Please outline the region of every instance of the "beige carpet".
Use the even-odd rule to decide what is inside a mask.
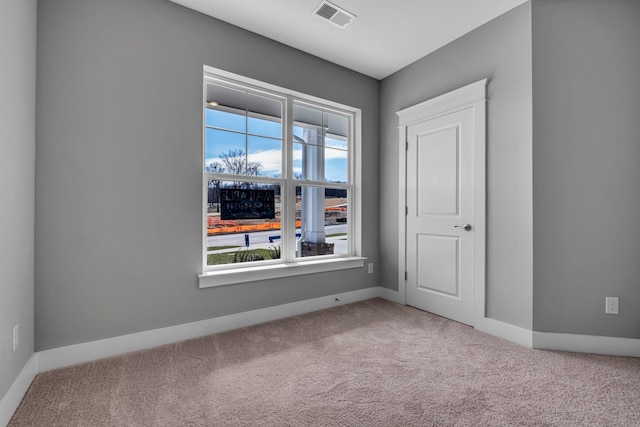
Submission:
[[[37,376],[9,426],[505,426],[640,426],[640,359],[550,352],[532,350],[489,336],[457,323],[418,310],[379,299],[375,299],[248,328],[45,373]]]

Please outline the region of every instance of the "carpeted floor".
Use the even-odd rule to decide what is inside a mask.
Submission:
[[[38,375],[11,421],[10,426],[414,426],[640,426],[640,359],[540,351],[528,349],[473,330],[463,325],[418,310],[379,299],[375,299],[225,333],[58,370]]]

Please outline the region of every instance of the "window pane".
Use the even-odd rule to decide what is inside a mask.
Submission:
[[[344,150],[348,150],[348,140],[329,138],[331,137],[327,136],[325,138],[325,146],[333,148],[343,149]]]
[[[294,144],[294,173],[296,170],[296,165],[300,165],[298,168],[300,175],[299,179],[318,182],[325,182],[325,173],[324,148],[316,145],[306,144]]]
[[[343,150],[324,148],[325,172],[325,182],[331,182],[348,183],[348,152]]]
[[[242,132],[246,132],[246,113],[247,101],[245,92],[236,90],[213,84],[207,84],[207,104],[206,125],[213,126]]]
[[[296,126],[321,128],[323,124],[322,111],[316,109],[305,107],[298,105],[294,105],[294,125]]]
[[[349,121],[347,117],[325,112],[323,115],[323,124],[325,140],[323,145],[330,147],[344,149],[348,149]]]
[[[248,104],[248,133],[255,135],[265,136],[278,139],[282,139],[282,102],[280,101],[252,94],[248,94],[247,100]]]
[[[294,111],[295,124],[294,129],[293,168],[293,179],[324,182],[348,183],[348,157],[349,119],[345,116],[327,112],[307,107],[295,106]]]
[[[208,107],[206,111],[206,125],[218,128],[237,131],[244,132],[246,128],[246,118],[244,114],[242,114],[227,112]]]
[[[282,177],[282,141],[278,140],[253,136],[248,136],[248,166],[247,175],[256,175],[274,177]]]
[[[222,169],[215,172],[220,172],[237,174],[239,172],[244,173],[246,162],[246,138],[245,134],[207,128],[205,132],[206,143],[205,156],[205,165],[208,169],[213,165]]]
[[[294,143],[293,162],[293,178],[299,180],[307,180],[317,182],[331,182],[348,183],[348,152],[344,150],[333,149],[309,144],[304,144]]]
[[[295,143],[293,145],[293,178],[297,180],[304,179],[303,173],[302,160],[303,154],[302,154],[304,145]]]
[[[297,256],[302,257],[337,254],[346,254],[348,250],[348,232],[347,221],[348,205],[347,190],[342,189],[322,188],[307,186],[297,186],[296,191],[296,220]]]
[[[279,185],[242,182],[233,182],[209,180],[208,185],[207,216],[207,265],[213,265],[262,261],[280,258],[281,200],[281,190]],[[252,219],[242,219],[248,216]]]
[[[250,134],[263,136],[280,139],[282,138],[282,124],[279,122],[275,122],[261,119],[253,117],[249,117],[248,122],[249,132]]]
[[[294,142],[302,143],[304,142],[303,138],[304,134],[304,131],[302,127],[298,126],[294,126],[293,129],[294,138]]]
[[[294,130],[294,141],[298,143],[305,144],[319,145],[323,145],[322,135],[321,128],[317,127],[295,127]]]

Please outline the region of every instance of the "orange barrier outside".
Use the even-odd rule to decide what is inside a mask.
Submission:
[[[239,221],[235,220],[221,220],[219,216],[208,216],[207,219],[207,224],[208,228],[210,228],[218,226],[236,226],[240,225]]]
[[[280,222],[273,222],[258,224],[240,225],[238,221],[223,221],[217,220],[216,216],[207,218],[208,226],[207,235],[214,235],[240,233],[274,230],[280,230]],[[301,227],[301,220],[296,220],[296,227]]]

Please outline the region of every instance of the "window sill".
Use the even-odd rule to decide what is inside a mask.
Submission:
[[[249,267],[230,270],[209,271],[203,274],[199,275],[199,288],[203,288],[227,285],[286,277],[349,269],[360,268],[364,267],[366,258],[362,257],[350,257],[346,258],[336,258],[307,261],[302,261],[289,263],[255,267]]]

